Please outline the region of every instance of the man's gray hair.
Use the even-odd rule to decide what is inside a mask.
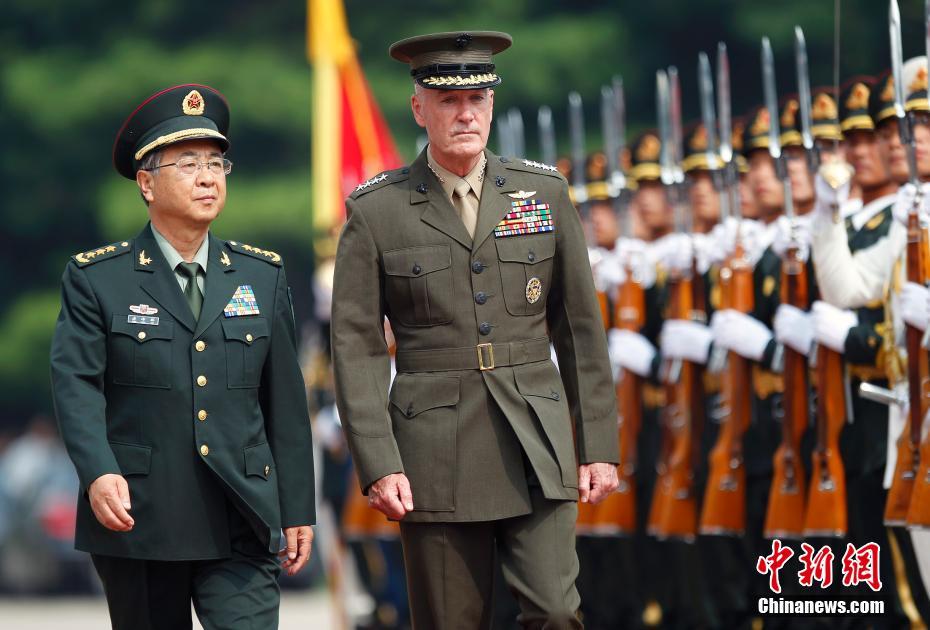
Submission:
[[[157,173],[157,168],[160,164],[162,155],[162,150],[154,150],[144,156],[137,170],[143,170],[151,172],[154,177]],[[149,203],[145,198],[141,190],[140,191],[140,195],[147,207]]]

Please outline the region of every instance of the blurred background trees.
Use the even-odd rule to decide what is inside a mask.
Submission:
[[[297,0],[203,2],[87,0],[6,0],[0,24],[0,222],[3,236],[0,259],[5,275],[0,321],[0,431],[20,429],[31,415],[49,410],[48,348],[58,308],[58,280],[70,254],[134,235],[147,220],[134,184],[115,174],[109,153],[118,127],[136,104],[158,89],[182,82],[207,83],[227,94],[232,110],[229,200],[215,233],[279,251],[286,258],[299,320],[312,320],[311,278],[314,262],[310,216],[310,69],[305,60],[306,6]],[[722,0],[683,1],[529,0],[396,0],[389,2],[346,0],[346,12],[364,70],[405,159],[412,159],[418,130],[409,113],[410,84],[406,69],[386,56],[387,46],[396,39],[423,32],[470,29],[505,30],[514,36],[515,46],[496,58],[504,83],[497,91],[496,108],[520,107],[526,120],[528,157],[537,158],[535,108],[546,103],[554,109],[561,151],[566,150],[566,93],[577,89],[586,100],[589,149],[599,148],[597,100],[599,86],[621,73],[626,86],[630,132],[654,125],[654,70],[674,63],[681,72],[686,118],[698,115],[695,74],[698,51],[712,52],[720,39],[728,43],[733,73],[734,114],[761,100],[759,37],[769,34],[775,47],[780,91],[794,91],[792,26],[799,23],[806,31],[814,86],[831,81],[833,3],[828,0],[785,0],[775,3]],[[877,73],[888,66],[886,3],[869,0],[843,1],[842,76]],[[921,1],[901,0],[906,56],[922,53]]]

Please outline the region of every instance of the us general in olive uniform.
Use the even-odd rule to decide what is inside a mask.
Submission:
[[[91,553],[103,580],[115,628],[190,628],[191,590],[202,624],[211,628],[277,627],[277,552],[282,546],[281,528],[313,524],[315,517],[311,436],[303,381],[297,359],[292,305],[281,257],[273,252],[209,235],[201,250],[204,293],[196,315],[149,223],[137,237],[79,253],[66,266],[62,282],[62,304],[51,351],[53,391],[61,433],[80,480],[77,517],[76,547]],[[114,160],[121,174],[134,179],[139,146],[171,144],[171,139],[209,138],[225,149],[228,110],[220,94],[204,86],[180,86],[151,97],[132,115],[118,137]],[[134,527],[124,533],[105,528],[93,514],[87,492],[93,481],[106,474],[120,474],[128,481]],[[252,620],[235,615],[245,596],[252,611],[266,611]],[[182,101],[207,107],[202,115],[181,113]]]
[[[495,541],[509,585],[518,593],[527,627],[577,627],[576,559],[573,530],[577,511],[579,463],[618,462],[617,415],[606,345],[581,223],[569,200],[566,180],[552,167],[484,151],[477,218],[472,237],[428,161],[427,149],[409,167],[384,173],[363,184],[347,201],[348,220],[339,241],[334,288],[332,335],[338,404],[363,491],[385,475],[404,472],[411,484],[414,508],[401,522],[413,619],[417,627],[488,627]],[[486,87],[499,83],[486,41],[498,46],[505,35],[472,33],[431,36],[439,42],[435,64],[413,76],[420,85]],[[381,321],[387,316],[395,336],[397,376],[389,392],[389,359]],[[560,368],[550,361],[550,340],[555,348]]]

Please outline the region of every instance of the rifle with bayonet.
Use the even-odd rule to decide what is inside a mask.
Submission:
[[[773,474],[764,526],[764,535],[768,538],[802,538],[805,511],[806,487],[800,449],[802,435],[808,425],[808,371],[806,357],[787,345],[784,349],[784,416],[782,420],[782,440],[773,458]],[[776,171],[784,186],[785,208],[792,237],[785,252],[781,270],[781,301],[803,310],[809,307],[807,267],[796,238],[796,221],[793,206],[792,192],[785,161],[786,157],[781,153],[779,121],[776,99],[774,61],[769,41],[766,37],[763,41],[763,76],[765,101],[770,120],[769,139],[769,152],[776,165]],[[811,139],[810,92],[807,74],[807,60],[803,34],[796,30],[796,56],[802,132],[802,138]],[[809,146],[805,146],[809,167],[816,164],[812,139]]]
[[[651,532],[660,537],[670,537],[693,540],[697,531],[697,513],[693,459],[694,447],[692,429],[692,400],[695,372],[693,363],[675,359],[665,363],[664,378],[667,398],[662,420],[665,431],[665,463],[656,482],[652,507],[656,514]],[[675,209],[677,232],[687,233],[684,216],[683,191],[681,112],[680,89],[677,70],[672,66],[667,73],[661,73],[657,76],[660,124],[662,138],[661,177]],[[671,319],[689,319],[693,308],[692,278],[690,269],[671,269],[668,281],[669,296],[666,316]]]

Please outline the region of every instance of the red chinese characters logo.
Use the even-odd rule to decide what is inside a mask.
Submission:
[[[822,589],[828,588],[833,582],[833,565],[834,555],[831,549],[825,545],[815,552],[813,547],[806,543],[802,543],[802,554],[798,557],[804,567],[798,573],[800,586],[811,587],[814,581],[819,582]]]
[[[772,543],[772,553],[767,556],[759,556],[757,562],[756,569],[758,573],[764,575],[769,573],[769,586],[771,591],[775,593],[781,593],[781,586],[779,578],[779,571],[795,553],[792,549],[783,546],[780,540],[776,539]]]
[[[867,585],[876,593],[883,587],[880,577],[880,548],[877,543],[871,542],[859,547],[849,543],[842,558],[842,585],[848,587],[863,584]],[[801,543],[802,553],[797,557],[803,567],[797,573],[800,585],[804,587],[813,587],[817,582],[822,590],[832,586],[834,577],[833,564],[836,556],[827,544],[816,550],[807,543]],[[755,568],[760,575],[769,575],[769,588],[774,593],[782,593],[782,587],[779,572],[795,554],[794,550],[782,544],[778,538],[772,541],[772,553],[766,556],[759,556]]]
[[[880,564],[880,548],[877,543],[871,542],[857,548],[849,542],[842,559],[843,571],[843,586],[855,586],[865,582],[873,591],[878,592],[882,586],[879,568]]]

